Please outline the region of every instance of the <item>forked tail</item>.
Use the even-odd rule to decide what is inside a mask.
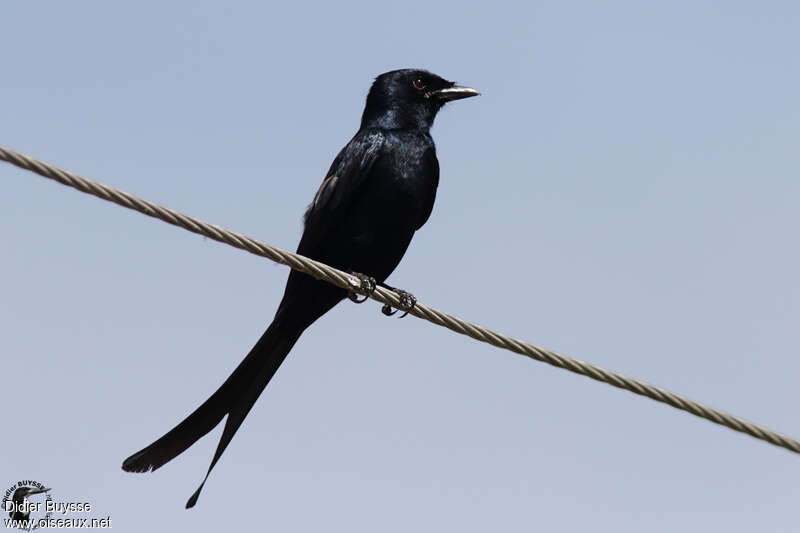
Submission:
[[[183,421],[155,442],[124,460],[122,469],[129,472],[145,472],[159,468],[183,452],[218,425],[222,418],[227,415],[224,430],[204,480],[186,504],[187,509],[193,507],[208,476],[259,396],[302,333],[302,329],[287,328],[277,316],[250,352],[215,393]]]

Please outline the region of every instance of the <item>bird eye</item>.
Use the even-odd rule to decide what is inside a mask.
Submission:
[[[420,90],[424,89],[426,85],[424,81],[420,78],[418,78],[413,81],[413,85],[416,89]]]

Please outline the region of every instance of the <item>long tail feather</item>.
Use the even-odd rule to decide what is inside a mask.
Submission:
[[[122,465],[123,470],[131,472],[145,472],[159,468],[180,454],[219,424],[223,417],[228,416],[218,447],[203,482],[187,503],[187,509],[195,504],[205,481],[253,405],[299,337],[303,330],[288,329],[276,318],[250,352],[217,391],[183,421],[155,442],[127,458]]]

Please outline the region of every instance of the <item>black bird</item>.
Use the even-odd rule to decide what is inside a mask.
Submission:
[[[305,228],[298,247],[298,253],[346,271],[359,274],[363,287],[369,289],[370,281],[382,284],[400,262],[414,234],[427,220],[432,210],[439,178],[439,165],[430,131],[437,113],[446,102],[478,95],[477,90],[459,86],[425,70],[405,69],[384,73],[376,78],[368,94],[359,130],[337,156],[305,214]],[[270,325],[246,357],[214,394],[182,422],[154,443],[126,459],[121,468],[132,473],[155,470],[177,456],[210,431],[227,415],[224,431],[204,480],[185,505],[193,507],[209,474],[257,399],[304,330],[348,295],[347,291],[292,269],[289,275],[283,298]]]
[[[17,488],[12,496],[13,508],[9,513],[11,520],[16,520],[21,522],[29,519],[30,511],[30,505],[27,499],[27,496],[48,492],[51,488],[43,488],[24,486],[23,487]]]

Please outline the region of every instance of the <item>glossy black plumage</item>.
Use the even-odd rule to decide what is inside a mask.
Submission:
[[[437,112],[446,101],[477,95],[475,90],[464,88],[426,71],[407,69],[380,74],[370,89],[359,130],[336,157],[305,215],[305,227],[297,252],[343,270],[367,274],[382,283],[397,266],[415,233],[427,220],[432,210],[439,178],[439,167],[430,130]],[[178,455],[211,430],[228,414],[225,427],[206,478],[257,399],[304,330],[346,296],[344,290],[293,270],[289,275],[284,294],[272,323],[246,357],[215,393],[181,423],[157,441],[123,461],[123,470],[135,472],[155,470]],[[194,505],[206,479],[187,502],[187,508]]]

